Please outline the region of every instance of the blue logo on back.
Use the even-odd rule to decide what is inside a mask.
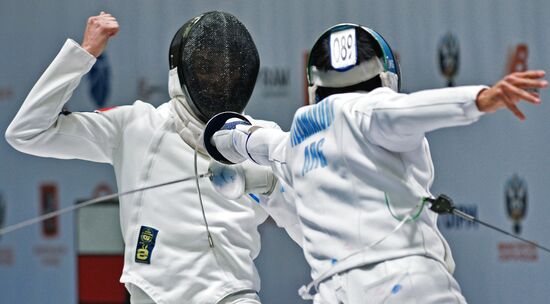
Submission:
[[[328,163],[323,151],[323,145],[325,141],[325,137],[320,140],[312,143],[305,147],[304,152],[304,162],[302,168],[302,176],[304,176],[309,172],[315,169],[320,168],[327,167]]]
[[[334,101],[328,98],[315,105],[303,108],[295,117],[291,129],[291,143],[292,147],[296,146],[305,140],[305,139],[314,134],[322,131],[328,128],[332,123],[334,119]]]

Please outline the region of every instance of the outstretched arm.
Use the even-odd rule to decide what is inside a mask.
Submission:
[[[355,108],[363,134],[368,140],[389,150],[399,152],[412,150],[420,144],[426,132],[442,128],[469,124],[478,120],[483,113],[490,113],[502,108],[509,108],[520,120],[525,118],[515,105],[522,99],[534,104],[541,103],[538,95],[527,90],[547,87],[547,81],[540,79],[545,76],[543,70],[509,74],[492,87],[475,86],[450,88],[422,91],[410,94],[398,94],[388,90],[377,90],[372,92],[364,102],[358,102]]]

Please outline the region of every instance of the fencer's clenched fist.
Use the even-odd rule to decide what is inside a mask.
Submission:
[[[237,164],[245,161],[248,154],[246,148],[246,144],[250,131],[251,126],[250,123],[236,118],[231,118],[223,125],[222,129],[214,133],[211,139],[211,142],[221,154],[224,157],[230,162],[234,164]]]
[[[106,46],[109,38],[116,35],[119,30],[119,25],[115,17],[110,14],[102,12],[97,16],[92,16],[88,19],[81,46],[87,51],[94,56],[97,57],[102,53]]]
[[[548,82],[542,79],[545,75],[544,71],[540,70],[538,71],[529,71],[512,73],[506,76],[490,88],[480,92],[477,98],[476,103],[479,110],[483,112],[494,112],[502,108],[506,107],[520,119],[524,120],[525,116],[516,106],[521,99],[534,104],[541,104],[540,95],[530,90],[545,88],[548,86]]]

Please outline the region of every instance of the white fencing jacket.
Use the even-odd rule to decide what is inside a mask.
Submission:
[[[352,93],[333,95],[314,105],[303,107],[296,111],[290,133],[272,129],[259,129],[253,132],[248,139],[247,147],[250,157],[260,164],[271,165],[275,173],[294,189],[297,195],[296,208],[302,226],[304,239],[302,245],[306,258],[312,269],[312,277],[327,276],[348,269],[385,260],[412,255],[428,256],[445,264],[451,273],[455,267],[449,247],[437,228],[437,215],[425,207],[416,220],[406,222],[400,229],[393,233],[401,218],[421,202],[422,197],[430,196],[430,189],[434,176],[434,169],[425,133],[439,128],[469,124],[477,120],[482,114],[476,107],[475,100],[483,86],[472,86],[424,91],[411,94],[399,94],[387,88],[379,88],[369,93]],[[372,247],[368,247],[385,237],[383,241]]]
[[[238,202],[226,200],[215,192],[208,180],[202,179],[200,183],[206,216],[214,242],[214,248],[209,247],[207,236],[194,180],[120,197],[120,222],[125,245],[125,259],[121,282],[135,284],[144,291],[157,303],[215,303],[231,293],[244,290],[259,291],[260,281],[253,260],[261,249],[257,226],[266,219],[266,213],[253,202]],[[186,177],[194,174],[193,161],[194,150],[182,140],[176,130],[174,117],[169,102],[155,108],[149,104],[137,100],[133,105],[119,107],[103,112],[79,112],[60,114],[64,105],[68,101],[81,79],[95,63],[95,58],[71,40],[67,40],[60,52],[33,88],[6,132],[6,139],[16,150],[39,156],[66,159],[79,159],[112,164],[114,168],[119,192]],[[199,153],[198,160],[198,173],[205,173],[210,160]]]

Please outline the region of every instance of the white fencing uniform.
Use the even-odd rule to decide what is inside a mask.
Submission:
[[[391,296],[417,296],[427,293],[447,293],[451,303],[464,301],[452,276],[454,264],[449,247],[437,228],[437,215],[425,208],[414,221],[405,222],[399,230],[393,232],[403,216],[421,203],[423,197],[431,196],[429,189],[435,175],[425,132],[445,127],[464,125],[474,122],[482,115],[475,103],[476,96],[484,86],[472,86],[424,91],[411,94],[399,94],[387,88],[378,88],[369,93],[352,93],[333,95],[314,105],[300,108],[295,114],[291,130],[287,133],[271,129],[258,129],[251,134],[246,145],[249,157],[260,164],[271,165],[275,173],[293,188],[297,194],[296,207],[303,231],[303,247],[305,256],[312,269],[312,278],[323,277],[320,289],[327,289],[328,283],[339,287],[329,288],[334,297],[337,289],[356,296],[337,300],[321,293],[316,296],[316,303],[371,303],[368,299],[368,285],[354,284],[340,285],[335,283],[332,274],[349,275],[351,269],[365,273],[367,282],[371,266],[384,261],[402,266],[409,264],[410,274],[430,269],[444,273],[447,277],[442,281],[439,275],[431,277],[431,282],[417,282],[411,285],[396,283],[383,290],[388,302],[393,303]],[[386,276],[377,279],[389,278],[393,272],[377,272]],[[441,303],[427,300],[417,303]],[[412,274],[407,279],[423,277]],[[353,275],[357,280],[362,281],[361,276]],[[357,292],[367,293],[363,296],[357,296]],[[412,256],[422,257],[418,259],[406,258]],[[385,237],[383,241],[368,248]],[[411,291],[409,286],[417,286]]]
[[[145,293],[137,296],[150,297],[155,303],[215,303],[234,293],[246,291],[253,295],[260,289],[260,281],[253,260],[261,249],[257,226],[268,216],[256,203],[228,201],[215,192],[208,180],[200,180],[206,216],[214,242],[214,248],[209,247],[205,226],[194,181],[181,183],[120,197],[120,223],[125,244],[124,265],[121,282],[135,285]],[[6,140],[19,151],[39,156],[66,159],[78,159],[113,164],[119,191],[125,191],[193,175],[193,148],[184,142],[176,130],[176,116],[169,102],[157,107],[137,100],[132,106],[122,106],[104,112],[86,113],[79,112],[59,114],[82,78],[95,62],[95,58],[71,40],[67,40],[60,52],[33,88],[6,132]],[[210,158],[198,154],[198,173],[206,173]]]

